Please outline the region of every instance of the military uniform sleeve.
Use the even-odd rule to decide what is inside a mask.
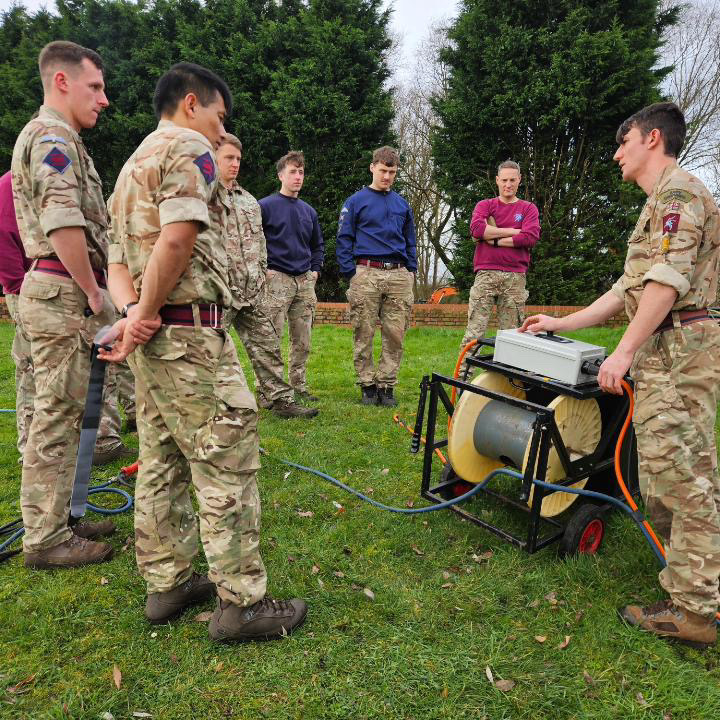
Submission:
[[[643,284],[653,281],[675,288],[680,299],[689,291],[705,219],[705,212],[702,200],[686,190],[678,189],[669,189],[658,196],[659,201],[651,221],[651,236],[650,240],[651,266],[643,277]]]
[[[30,176],[32,180],[32,192],[43,233],[47,236],[55,230],[67,227],[86,227],[86,221],[82,211],[80,179],[82,175],[78,150],[73,139],[65,128],[55,127],[46,130],[35,137],[30,148]]]
[[[171,223],[184,222],[196,222],[206,227],[210,224],[208,205],[217,184],[217,171],[213,152],[198,139],[178,139],[173,142],[168,154],[160,184],[156,191],[156,195],[161,227]]]
[[[625,295],[625,288],[623,283],[624,275],[619,279],[612,285],[610,289],[619,299],[624,301]]]

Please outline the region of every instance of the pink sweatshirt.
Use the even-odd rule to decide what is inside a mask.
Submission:
[[[493,270],[526,273],[530,262],[530,250],[539,239],[540,233],[539,217],[537,207],[531,202],[520,200],[510,204],[503,203],[497,197],[480,201],[474,209],[470,227],[473,238],[478,239],[473,262],[474,271],[483,270]],[[495,247],[482,239],[490,215],[494,218],[496,227],[521,229],[521,233],[513,237],[514,247]]]

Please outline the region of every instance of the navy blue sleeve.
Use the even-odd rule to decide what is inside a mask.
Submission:
[[[352,277],[355,273],[355,263],[353,255],[353,249],[355,238],[355,221],[354,204],[351,197],[346,200],[341,210],[338,226],[338,232],[336,242],[336,256],[340,272],[348,279]]]
[[[403,228],[403,233],[406,243],[406,250],[408,261],[406,267],[411,272],[417,272],[417,266],[416,237],[413,214],[411,209],[408,205],[406,219]]]
[[[313,210],[313,225],[312,236],[310,240],[311,258],[311,270],[320,273],[322,269],[324,260],[324,242],[319,222],[317,213]]]

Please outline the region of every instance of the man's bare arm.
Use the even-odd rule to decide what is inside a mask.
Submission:
[[[615,351],[607,358],[601,367],[598,377],[598,382],[603,389],[611,393],[622,394],[621,380],[630,368],[635,353],[640,347],[654,332],[670,311],[677,298],[678,293],[673,287],[652,281],[646,283],[641,296],[636,315],[627,328]]]
[[[521,332],[529,331],[533,332],[548,331],[570,331],[593,326],[602,323],[622,310],[624,306],[624,301],[611,291],[608,291],[589,306],[562,318],[556,318],[540,314],[528,317],[520,328]]]
[[[138,305],[134,309],[138,312],[135,316],[138,320],[155,318],[160,308],[165,304],[167,297],[188,265],[199,230],[198,222],[178,222],[163,226],[144,271],[141,294]]]
[[[54,230],[49,234],[48,238],[57,257],[87,297],[90,308],[94,314],[100,313],[104,305],[104,296],[95,278],[89,258],[84,230],[80,227],[67,227]]]
[[[118,263],[112,263],[108,265],[108,289],[115,306],[119,310],[129,303],[138,301],[138,297],[134,287],[130,273],[126,265]]]

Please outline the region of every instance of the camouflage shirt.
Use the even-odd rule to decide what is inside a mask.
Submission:
[[[717,294],[718,266],[720,259],[720,213],[710,193],[700,180],[674,164],[664,170],[648,198],[630,238],[623,275],[612,287],[613,292],[625,301],[626,312],[630,320],[635,317],[645,282],[654,281],[674,288],[679,293],[672,311],[703,309],[712,303]]]
[[[104,270],[107,264],[107,216],[100,177],[77,131],[72,128],[61,113],[44,105],[39,110],[38,117],[28,122],[17,138],[12,157],[12,180],[15,209],[20,233],[27,256],[32,259],[47,257],[55,253],[48,237],[52,231],[68,227],[80,227],[84,230],[90,262],[95,270]]]
[[[214,153],[209,141],[197,132],[162,119],[155,131],[146,137],[122,168],[109,204],[111,220],[109,262],[127,264],[136,292],[140,295],[144,270],[163,226],[178,222],[196,222],[200,227],[189,264],[167,297],[167,304],[213,303],[230,308],[232,297],[228,283],[228,264],[225,243],[225,211],[217,191],[217,172]]]
[[[230,265],[229,272],[231,289],[233,294],[235,307],[239,308],[248,305],[252,305],[256,299],[264,290],[267,261],[266,242],[262,227],[262,218],[260,206],[255,198],[235,182],[229,190],[221,186],[221,193],[227,214],[227,249]]]

